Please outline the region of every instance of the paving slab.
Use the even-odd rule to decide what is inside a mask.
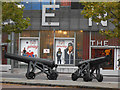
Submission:
[[[101,89],[118,89],[118,85],[120,85],[120,83],[118,82],[83,82],[68,80],[30,80],[26,79],[14,78],[2,78],[2,80],[0,80],[1,83],[8,83],[15,84],[30,85],[45,86],[55,86],[66,87],[70,87],[85,88],[93,88],[96,89],[94,88]]]

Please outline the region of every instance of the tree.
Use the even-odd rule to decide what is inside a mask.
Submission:
[[[23,31],[23,30],[28,28],[29,25],[30,27],[30,18],[26,17],[27,18],[23,18],[23,12],[24,6],[19,7],[17,6],[21,4],[17,2],[2,2],[2,22],[5,22],[7,20],[12,20],[12,21],[16,23],[14,24],[8,24],[4,25],[2,30],[3,32],[7,32],[9,34],[12,32],[19,33]]]
[[[92,16],[92,20],[95,22],[99,23],[103,20],[104,21],[109,20],[115,27],[113,31],[109,30],[101,31],[99,32],[103,35],[106,35],[108,39],[109,38],[115,37],[119,39],[120,39],[120,2],[83,2],[82,4],[85,6],[82,12],[82,15],[83,13],[85,18],[91,18]],[[105,15],[107,12],[107,16]]]
[[[11,38],[12,36],[11,49],[11,53],[14,53],[14,32],[17,33],[21,33],[23,30],[28,28],[29,25],[30,27],[30,18],[26,17],[25,19],[23,16],[23,12],[24,6],[20,5],[20,3],[18,2],[2,2],[2,24],[3,22],[2,27],[3,25],[2,30],[3,32],[7,32],[9,35],[12,31]],[[14,64],[12,60],[11,62],[11,72],[13,72],[13,64]],[[9,23],[5,24],[5,22],[9,22]],[[10,21],[12,22],[11,24]],[[1,44],[0,47],[1,49]]]

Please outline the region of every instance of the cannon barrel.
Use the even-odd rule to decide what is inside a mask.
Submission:
[[[101,57],[93,59],[89,59],[84,61],[80,61],[78,64],[78,66],[80,66],[85,63],[90,63],[91,66],[96,65],[94,66],[101,64],[105,62],[108,62],[110,60],[110,56],[103,56],[105,57]]]
[[[51,60],[40,58],[28,57],[15,54],[5,53],[4,57],[5,55],[5,58],[9,58],[15,60],[23,62],[28,63],[31,61],[34,62],[38,62],[48,66],[49,67],[53,68],[54,66],[55,68],[55,62]]]

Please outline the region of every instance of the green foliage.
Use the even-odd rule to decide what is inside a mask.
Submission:
[[[1,28],[2,16],[2,2],[0,2],[0,26]]]
[[[18,2],[3,2],[2,5],[2,21],[4,22],[6,20],[10,19],[16,23],[14,25],[8,24],[10,25],[4,25],[2,30],[4,31],[2,32],[7,32],[9,34],[12,32],[19,33],[23,31],[23,30],[28,28],[29,25],[30,27],[30,18],[26,17],[27,18],[23,18],[23,11],[24,7],[20,8],[17,6],[20,5]]]
[[[111,22],[115,27],[113,31],[108,30],[102,31],[99,32],[104,35],[105,35],[109,38],[116,37],[120,39],[120,2],[84,2],[81,4],[85,5],[83,12],[82,10],[82,15],[83,13],[85,18],[88,18],[92,17],[92,19],[95,23],[96,22],[100,23],[102,20],[105,21],[107,20]],[[107,16],[105,16],[105,15],[107,11]]]
[[[23,0],[21,0],[0,0],[2,2],[19,2]]]
[[[7,38],[6,43],[10,43],[12,41],[8,39]]]

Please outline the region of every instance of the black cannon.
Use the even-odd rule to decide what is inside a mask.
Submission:
[[[13,54],[5,53],[5,57],[8,58],[19,61],[23,62],[28,63],[28,66],[26,75],[27,79],[34,79],[36,75],[40,74],[41,73],[45,73],[46,74],[48,79],[51,80],[56,80],[58,76],[58,74],[56,70],[57,66],[54,61],[46,59],[40,58],[36,58],[30,57],[22,56],[15,54],[17,55]],[[39,72],[35,73],[35,70],[36,68],[40,70]]]
[[[94,58],[96,59],[91,59],[83,61],[80,61],[78,65],[78,68],[74,73],[73,72],[71,77],[73,81],[75,81],[79,78],[83,78],[84,81],[89,82],[87,81],[92,81],[93,79],[97,79],[98,82],[102,82],[103,80],[103,76],[104,75],[100,74],[100,65],[104,63],[104,62],[108,62],[110,60],[110,56],[103,56],[105,57]]]

